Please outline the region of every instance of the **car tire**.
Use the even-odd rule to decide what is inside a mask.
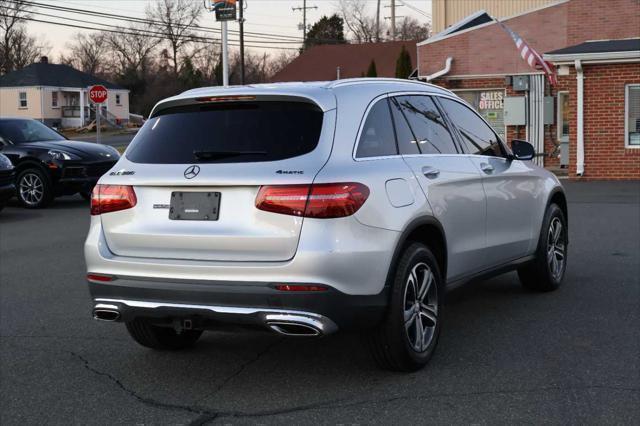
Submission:
[[[566,272],[568,245],[568,229],[565,214],[557,204],[551,204],[545,214],[534,261],[518,269],[519,279],[524,287],[532,291],[545,292],[556,290],[562,283]]]
[[[16,189],[17,197],[22,206],[26,208],[35,209],[43,208],[49,205],[52,201],[54,197],[52,185],[50,178],[42,171],[36,168],[30,168],[24,170],[19,173],[16,179]]]
[[[139,318],[125,323],[127,329],[132,338],[141,345],[150,348],[160,350],[176,350],[188,348],[193,346],[203,333],[203,330],[182,330],[179,334],[174,328],[157,326],[150,323],[147,320]]]
[[[411,243],[403,251],[397,263],[392,279],[390,301],[386,318],[368,337],[371,351],[376,362],[383,369],[408,372],[418,370],[428,363],[436,347],[440,331],[442,310],[443,282],[436,258],[427,246],[419,243]]]

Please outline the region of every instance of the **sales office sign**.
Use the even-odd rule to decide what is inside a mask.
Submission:
[[[503,108],[504,95],[502,91],[488,91],[486,92],[480,92],[480,95],[478,105],[478,110],[502,110]]]

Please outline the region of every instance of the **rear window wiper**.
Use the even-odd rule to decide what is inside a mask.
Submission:
[[[199,160],[208,160],[224,158],[237,156],[252,155],[267,155],[267,151],[201,151],[195,150],[193,153],[194,157]]]

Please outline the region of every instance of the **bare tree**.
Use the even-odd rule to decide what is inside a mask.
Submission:
[[[26,34],[23,27],[24,19],[29,17],[29,6],[20,1],[6,0],[0,0],[0,27],[0,73],[5,72],[10,72],[16,68],[14,56],[15,56],[15,49],[13,44],[17,38],[24,43]]]
[[[370,14],[368,10],[366,0],[340,0],[337,6],[338,12],[343,19],[347,28],[351,40],[357,43],[372,42],[381,40],[381,35],[384,31],[384,24],[376,22],[375,14]]]
[[[104,34],[96,32],[90,33],[82,33],[78,32],[73,37],[73,41],[67,44],[67,48],[69,52],[69,57],[61,56],[60,61],[91,75],[104,74],[109,48],[106,42]]]
[[[267,78],[270,78],[290,64],[294,59],[298,57],[298,52],[289,50],[290,51],[282,51],[276,55],[270,57],[267,66]]]
[[[10,51],[9,60],[12,67],[11,70],[20,69],[37,61],[39,57],[47,55],[51,48],[49,44],[42,40],[39,40],[35,37],[29,35],[24,26],[20,26],[12,31],[12,34],[9,40]]]
[[[141,31],[141,29],[133,26],[116,33],[110,32],[103,33],[103,39],[107,48],[109,49],[108,55],[111,63],[110,72],[115,74],[122,75],[128,72],[134,72],[141,77],[145,77],[148,69],[150,68],[152,61],[152,54],[156,46],[158,40],[149,36]]]
[[[425,40],[430,36],[431,32],[431,28],[430,23],[426,23],[422,24],[414,18],[408,17],[404,17],[400,24],[396,26],[396,40]]]
[[[169,46],[169,56],[175,77],[179,74],[181,62],[187,57],[191,58],[194,53],[188,51],[194,42],[194,27],[198,22],[203,9],[202,4],[198,1],[182,0],[160,0],[147,7],[147,18],[151,20],[160,22],[159,31],[164,34],[163,39],[166,40]]]

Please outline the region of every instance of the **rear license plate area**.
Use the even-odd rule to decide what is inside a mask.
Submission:
[[[218,221],[221,195],[220,192],[172,192],[171,196],[169,216],[170,220]]]

